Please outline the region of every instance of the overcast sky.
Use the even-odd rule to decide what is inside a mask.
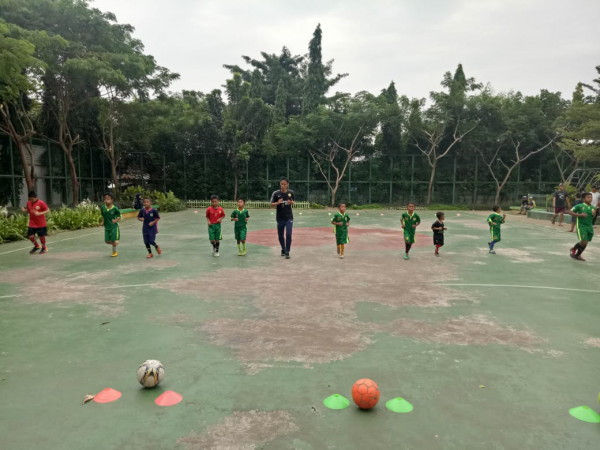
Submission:
[[[172,85],[173,90],[189,89],[207,92],[222,85],[229,74],[222,64],[244,64],[241,55],[260,58],[260,51],[279,54],[285,44],[293,54],[305,54],[316,25],[320,22],[323,32],[323,60],[335,59],[334,73],[350,73],[333,89],[354,93],[363,89],[377,94],[393,80],[399,93],[411,97],[427,97],[431,90],[437,90],[444,73],[455,70],[458,63],[462,63],[467,76],[491,85],[498,92],[518,90],[526,94],[537,94],[541,88],[561,92],[569,99],[577,81],[589,82],[596,77],[595,66],[600,64],[600,1],[593,0],[316,0],[93,0],[92,6],[116,14],[118,22],[135,26],[135,36],[143,41],[147,53],[152,54],[160,64],[181,75],[181,79]]]

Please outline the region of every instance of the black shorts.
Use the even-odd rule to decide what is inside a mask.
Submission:
[[[433,241],[434,245],[440,245],[440,246],[444,245],[444,235],[442,234],[438,235],[434,234],[433,237]]]
[[[46,236],[47,234],[47,227],[42,227],[38,228],[28,227],[27,237],[34,235],[42,236]]]

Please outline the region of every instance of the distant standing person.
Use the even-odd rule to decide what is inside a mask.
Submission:
[[[271,207],[276,209],[276,216],[278,236],[281,249],[281,256],[283,256],[287,259],[290,259],[290,252],[292,240],[293,216],[292,207],[295,201],[295,199],[293,191],[289,190],[289,182],[286,178],[282,178],[280,182],[280,190],[274,191],[271,197]]]
[[[558,186],[558,190],[554,192],[553,197],[553,203],[554,215],[552,219],[552,223],[554,226],[557,215],[560,215],[559,220],[559,226],[562,226],[563,217],[565,212],[566,208],[570,208],[570,204],[569,200],[568,195],[564,188],[564,186],[562,183]]]

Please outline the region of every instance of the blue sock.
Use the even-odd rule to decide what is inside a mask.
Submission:
[[[490,250],[493,250],[494,246],[497,241],[491,241],[490,244]]]

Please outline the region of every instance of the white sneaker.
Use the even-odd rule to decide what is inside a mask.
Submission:
[[[219,257],[220,255],[218,251],[216,251],[214,255],[215,257]]]

